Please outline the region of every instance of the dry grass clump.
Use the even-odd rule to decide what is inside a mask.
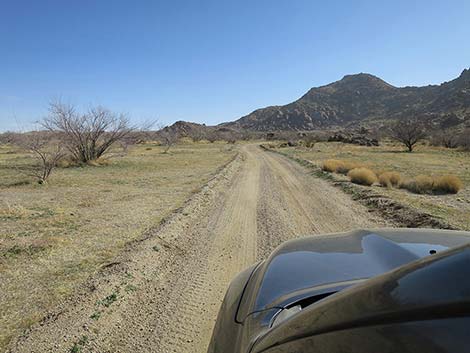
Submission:
[[[357,184],[370,186],[377,181],[377,177],[375,173],[371,170],[367,168],[363,167],[358,167],[360,168],[355,168],[349,171],[348,176],[352,182]]]
[[[86,161],[88,162],[86,164],[90,166],[97,167],[102,166],[106,166],[110,164],[111,163],[109,159],[103,158],[98,158],[98,159]]]
[[[433,189],[433,185],[434,181],[432,177],[424,175],[419,175],[413,179],[408,179],[400,183],[400,188],[403,188],[408,190],[412,192],[420,194],[431,193]]]
[[[401,175],[397,172],[392,172],[394,171],[390,172],[385,172],[378,174],[379,176],[379,182],[382,186],[387,187],[397,186],[400,184],[401,180]]]
[[[329,159],[325,161],[324,160],[322,167],[323,170],[329,172],[333,172],[342,174],[347,175],[350,170],[357,168],[364,167],[364,164],[359,163],[350,161],[339,160],[333,159]]]
[[[333,173],[331,172],[336,172],[340,167],[344,166],[344,162],[340,160],[330,159],[323,161],[322,170]]]
[[[400,184],[400,187],[408,190],[412,192],[420,194],[443,193],[450,193],[454,194],[458,192],[463,187],[463,183],[457,176],[451,175],[446,175],[438,177],[433,177],[424,175],[420,175],[415,178],[405,181]]]
[[[343,165],[339,166],[337,173],[347,175],[351,170],[359,168],[365,168],[365,165],[360,163],[348,161],[343,161]]]
[[[451,193],[454,194],[458,193],[463,187],[463,183],[462,182],[457,176],[451,175],[443,175],[445,176],[438,177],[435,179],[434,184],[434,188],[433,188],[435,192]]]
[[[67,158],[63,158],[57,162],[56,166],[59,168],[66,168],[77,167],[79,164],[71,158],[69,157],[65,157]]]
[[[383,187],[397,187],[405,189],[415,193],[422,194],[456,193],[463,188],[463,183],[457,176],[451,175],[447,175],[436,177],[425,175],[419,175],[414,178],[403,180],[402,176],[396,171],[372,170],[367,168],[365,164],[351,161],[332,159],[326,159],[322,165],[322,170],[327,172],[347,175],[353,183],[370,186],[378,181]]]

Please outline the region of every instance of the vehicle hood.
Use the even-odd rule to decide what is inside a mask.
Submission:
[[[288,303],[305,296],[337,291],[358,282],[392,270],[398,267],[437,252],[470,242],[469,233],[465,232],[419,229],[382,229],[378,230],[360,230],[346,233],[307,237],[286,242],[276,249],[265,262],[260,265],[249,284],[241,304],[241,315],[277,307],[285,307]]]

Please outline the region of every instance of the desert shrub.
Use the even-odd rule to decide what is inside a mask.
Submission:
[[[433,189],[434,181],[432,177],[424,175],[420,175],[415,178],[406,180],[400,183],[400,187],[408,190],[412,192],[420,194],[431,193]]]
[[[470,128],[467,128],[466,130],[461,133],[458,137],[458,144],[462,149],[466,151],[470,151]]]
[[[375,182],[377,181],[377,177],[375,173],[371,170],[367,168],[363,167],[358,167],[360,168],[356,168],[349,171],[348,176],[353,183],[370,186],[371,185]]]
[[[446,175],[439,177],[435,178],[433,189],[435,192],[450,193],[454,193],[452,194],[458,193],[459,190],[462,189],[463,185],[462,181],[456,176],[452,175]]]
[[[68,168],[75,167],[79,166],[79,163],[73,159],[69,157],[65,157],[57,162],[56,166],[59,168]]]
[[[387,187],[397,186],[400,184],[401,180],[401,175],[397,172],[384,172],[379,174],[379,182],[382,186]]]
[[[360,168],[365,167],[365,165],[361,163],[349,161],[343,161],[343,164],[339,166],[337,170],[335,171],[338,173],[346,175],[348,174],[350,170]]]
[[[128,137],[137,129],[131,126],[127,117],[122,114],[116,114],[100,106],[90,108],[88,112],[81,114],[73,106],[64,104],[60,102],[52,102],[49,109],[50,114],[39,122],[42,127],[51,132],[60,134],[62,143],[76,161],[83,163],[97,159],[109,152],[114,144],[121,142],[126,146],[133,140]]]
[[[323,162],[322,168],[324,171],[331,172],[347,175],[350,170],[358,168],[365,167],[365,165],[361,163],[351,161],[347,161],[332,159],[330,159]]]
[[[457,193],[463,186],[462,181],[458,177],[451,175],[446,175],[438,177],[433,177],[424,175],[420,175],[415,178],[405,181],[400,184],[400,187],[408,190],[412,192],[420,194],[441,193]]]
[[[110,160],[105,158],[99,158],[97,159],[88,161],[86,164],[93,167],[104,166],[106,166],[110,164]]]
[[[432,177],[424,175],[419,175],[409,183],[407,189],[416,193],[420,193],[420,194],[432,192],[433,188],[434,180]]]
[[[344,161],[332,159],[328,159],[323,162],[322,169],[324,171],[331,172],[337,172],[338,169],[342,167],[344,167]]]
[[[430,143],[433,146],[441,146],[447,148],[457,148],[459,144],[459,137],[455,130],[453,131],[449,129],[433,134],[435,135],[431,136]]]

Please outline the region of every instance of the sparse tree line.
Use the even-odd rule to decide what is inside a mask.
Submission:
[[[379,139],[387,138],[400,143],[405,147],[408,152],[412,152],[419,143],[428,143],[433,146],[441,146],[447,148],[458,148],[466,151],[470,151],[470,128],[462,129],[458,130],[450,128],[438,131],[431,129],[418,120],[410,119],[411,120],[399,121],[391,124],[387,127],[383,127],[379,129],[368,129],[364,127],[339,131],[333,131],[297,132],[293,131],[283,132],[273,132],[266,135],[266,140],[279,141],[286,141],[280,143],[279,147],[291,147],[300,146],[311,148],[318,142],[324,142],[328,141],[349,143],[367,146],[377,146],[379,143]]]
[[[105,156],[115,155],[118,149],[121,154],[127,152],[129,146],[149,142],[157,142],[164,147],[163,153],[168,153],[171,147],[177,143],[182,136],[177,132],[167,127],[159,126],[157,131],[152,130],[154,124],[147,124],[142,127],[133,126],[124,114],[118,114],[100,106],[92,107],[84,112],[80,112],[75,106],[58,102],[54,102],[49,105],[49,111],[46,117],[38,121],[39,127],[38,131],[24,132],[8,132],[0,134],[0,144],[10,144],[30,154],[33,159],[33,163],[18,163],[13,166],[19,173],[34,178],[40,184],[45,184],[55,168],[59,165],[95,165]],[[209,142],[222,141],[232,144],[239,140],[247,140],[260,136],[254,133],[242,132],[221,128],[223,129],[206,129],[193,134],[191,138],[195,143],[204,140]]]
[[[130,136],[138,131],[136,127],[131,125],[125,115],[116,113],[99,106],[90,108],[87,112],[80,112],[73,106],[54,101],[49,107],[49,114],[38,122],[40,130],[24,133],[5,133],[1,135],[1,143],[8,143],[16,146],[30,153],[34,158],[34,164],[21,164],[14,166],[18,171],[24,174],[35,178],[41,184],[46,183],[54,168],[58,165],[60,161],[66,158],[77,164],[85,164],[99,159],[111,150],[112,146],[118,143],[127,144],[133,142]]]
[[[460,148],[463,150],[470,151],[470,127],[463,130],[458,130],[450,128],[439,131],[428,129],[420,122],[416,120],[409,120],[395,123],[389,130],[389,137],[396,141],[405,145],[409,152],[412,152],[415,146],[421,141],[426,140],[433,146],[441,146],[447,148]]]
[[[55,101],[49,105],[49,114],[39,122],[40,130],[26,133],[17,133],[9,132],[0,134],[0,142],[14,145],[28,152],[34,157],[35,163],[30,165],[19,165],[15,168],[24,174],[35,178],[41,184],[45,183],[55,167],[65,159],[76,165],[96,164],[105,154],[109,155],[113,148],[119,146],[125,154],[129,146],[150,141],[158,141],[164,148],[163,153],[167,153],[183,136],[189,138],[194,142],[206,141],[210,143],[221,140],[233,145],[236,141],[260,139],[283,141],[278,147],[301,146],[312,149],[317,142],[339,141],[370,146],[378,144],[379,136],[390,138],[404,145],[411,153],[417,144],[426,140],[432,145],[450,148],[458,148],[470,151],[470,128],[458,131],[451,129],[431,132],[418,120],[399,121],[380,131],[376,131],[363,127],[352,129],[345,133],[331,133],[324,131],[301,132],[295,131],[280,131],[273,133],[265,133],[225,128],[206,127],[192,131],[187,137],[170,127],[161,127],[152,131],[153,123],[139,128],[131,124],[128,118],[122,114],[118,114],[100,106],[90,108],[85,112],[79,112],[74,106]]]

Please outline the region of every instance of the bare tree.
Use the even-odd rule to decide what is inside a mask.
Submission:
[[[438,133],[433,136],[432,142],[434,145],[441,146],[448,148],[457,148],[459,144],[459,136],[456,132],[449,129],[446,130]]]
[[[125,154],[128,152],[129,147],[137,144],[141,144],[150,141],[154,137],[155,133],[152,129],[157,123],[157,119],[152,121],[148,121],[144,123],[141,127],[135,129],[121,139],[118,142]]]
[[[402,121],[398,122],[390,128],[390,137],[395,140],[403,144],[407,147],[409,152],[412,152],[414,147],[418,142],[426,137],[426,134],[422,124],[417,121],[413,120],[409,120],[407,121]]]
[[[64,149],[60,141],[54,133],[42,131],[29,132],[31,133],[16,134],[14,138],[13,143],[19,147],[27,151],[34,159],[34,163],[16,166],[16,169],[23,174],[33,177],[37,180],[39,184],[43,184],[47,182],[47,180],[58,163],[66,154]]]
[[[132,132],[134,128],[130,126],[128,119],[122,114],[116,114],[100,106],[90,108],[88,112],[81,114],[71,105],[62,104],[61,102],[50,103],[49,115],[40,122],[43,127],[51,131],[61,133],[66,147],[76,161],[85,163],[92,160],[96,160],[109,151],[112,145],[117,142],[122,140]]]
[[[470,151],[470,128],[466,128],[458,137],[458,146],[467,151]]]
[[[165,149],[163,153],[168,153],[168,152],[173,145],[177,143],[178,139],[178,137],[177,133],[171,130],[166,127],[166,128],[161,129],[158,133],[160,139],[163,146],[165,146]]]
[[[9,144],[14,143],[15,139],[15,137],[19,134],[14,132],[8,131],[5,132],[0,134],[0,144]]]

